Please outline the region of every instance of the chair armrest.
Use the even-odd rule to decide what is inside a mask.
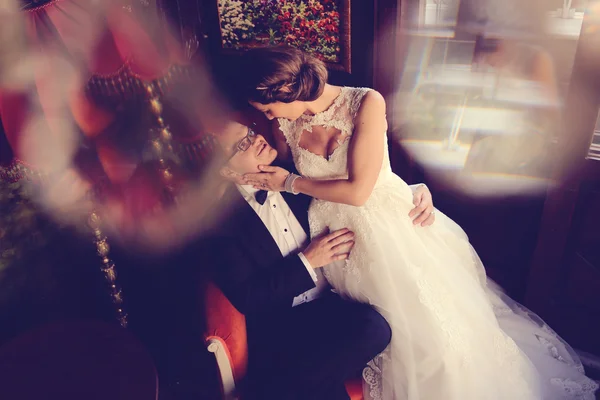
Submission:
[[[356,378],[346,381],[345,384],[346,390],[350,399],[351,400],[364,400],[363,391],[363,383],[362,378]]]
[[[205,334],[205,342],[209,338],[219,338],[227,350],[227,352],[233,373],[234,379],[238,380],[243,378],[246,373],[248,358],[248,350],[246,324],[245,317],[235,309],[223,294],[216,286],[211,284],[207,286],[205,294],[206,298],[205,313],[206,321]]]
[[[221,386],[224,399],[229,400],[237,399],[236,386],[246,374],[248,359],[248,348],[245,316],[237,311],[216,285],[209,282],[206,286],[204,292],[206,325],[205,329],[204,340],[208,350],[215,355],[217,365],[221,382]]]
[[[221,389],[224,400],[237,400],[235,382],[232,365],[233,363],[229,349],[224,339],[218,336],[208,336],[205,340],[208,351],[214,354],[217,366],[221,384]]]

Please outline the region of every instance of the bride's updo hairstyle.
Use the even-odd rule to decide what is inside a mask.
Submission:
[[[268,104],[276,102],[289,103],[296,101],[314,101],[322,94],[328,78],[328,73],[324,63],[316,58],[293,47],[271,47],[250,50],[245,54],[242,73],[243,88],[246,98],[250,101],[264,104]]]

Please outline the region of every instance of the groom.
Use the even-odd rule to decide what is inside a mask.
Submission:
[[[349,399],[343,383],[348,379],[359,376],[366,363],[385,349],[391,338],[391,330],[385,319],[368,305],[344,300],[332,292],[321,272],[321,267],[333,261],[347,258],[353,245],[353,232],[343,229],[310,241],[307,235],[308,229],[307,211],[310,197],[258,191],[249,186],[231,184],[222,200],[231,206],[231,212],[207,241],[214,280],[234,306],[246,316],[249,353],[247,380],[243,382],[244,398],[267,400],[309,399],[314,400],[336,400]],[[245,173],[258,172],[258,165],[272,163],[278,154],[264,138],[243,125],[234,124],[219,139],[228,160],[220,172],[231,180]]]
[[[319,268],[334,260],[347,258],[353,244],[351,231],[340,230],[309,242],[307,212],[310,197],[302,195],[257,191],[253,186],[233,185],[227,190],[224,201],[232,206],[232,212],[211,238],[209,243],[215,281],[238,310],[246,315],[248,333],[249,361],[247,388],[255,399],[348,399],[344,386],[344,380],[359,375],[365,364],[384,349],[390,341],[391,331],[386,321],[368,305],[343,300],[331,291]],[[268,144],[265,138],[243,125],[232,122],[228,130],[218,137],[228,160],[221,171],[222,175],[235,182],[242,182],[240,175],[259,172],[258,165],[271,165],[278,153]],[[411,212],[414,224],[429,225],[435,220],[430,193],[424,185],[413,186],[415,208]]]

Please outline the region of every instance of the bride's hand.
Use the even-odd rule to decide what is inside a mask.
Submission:
[[[434,224],[435,218],[435,211],[431,193],[426,185],[419,185],[414,192],[413,197],[413,204],[416,206],[409,212],[409,217],[414,218],[413,223],[415,225],[419,224],[424,227]]]
[[[245,174],[244,177],[245,182],[254,186],[255,188],[264,190],[280,192],[285,190],[284,184],[289,172],[283,168],[265,165],[262,165],[258,168],[263,172],[250,174]]]

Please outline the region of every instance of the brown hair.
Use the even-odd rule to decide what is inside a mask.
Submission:
[[[276,102],[290,103],[297,100],[302,101],[314,101],[322,94],[328,78],[328,72],[323,62],[312,56],[298,49],[291,47],[270,47],[250,50],[245,54],[241,79],[243,80],[242,86],[247,100],[264,104]]]

